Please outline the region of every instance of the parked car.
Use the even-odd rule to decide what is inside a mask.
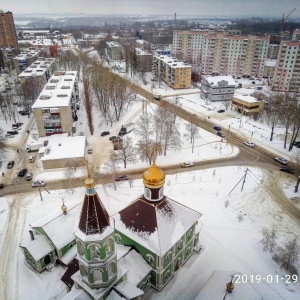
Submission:
[[[236,77],[236,79],[241,79],[241,77]]]
[[[283,167],[279,169],[281,170],[280,171],[286,172],[292,174],[296,173],[295,172],[294,170],[289,167]]]
[[[30,111],[28,110],[22,110],[18,112],[20,113],[19,114],[23,115],[21,116],[30,115]]]
[[[239,83],[238,85],[241,89],[243,85],[242,84],[242,83]]]
[[[217,134],[217,136],[224,137],[225,137],[225,135],[222,131],[218,131]]]
[[[256,145],[251,141],[245,141],[244,144],[252,148],[253,147]]]
[[[20,177],[24,177],[27,172],[27,168],[23,168],[18,172],[18,176]]]
[[[300,148],[300,141],[295,141],[293,145],[297,148]]]
[[[117,138],[119,137],[115,136],[112,136],[108,138],[110,139],[108,140],[112,141]]]
[[[4,188],[4,184],[2,183],[0,183],[0,189],[3,189]]]
[[[31,155],[32,156],[29,156],[28,160],[31,164],[32,163],[35,161],[35,156]]]
[[[110,140],[114,143],[122,143],[123,141],[124,140],[120,137],[118,136],[113,136],[112,140],[110,137]]]
[[[118,181],[129,180],[129,176],[127,175],[120,175],[115,177],[115,181]]]
[[[41,187],[46,185],[46,182],[43,180],[37,180],[32,183],[32,187]]]
[[[12,135],[7,133],[5,136],[7,138],[12,138],[16,135]]]
[[[252,81],[252,84],[255,84],[255,81]]]
[[[224,113],[226,111],[224,109],[220,109],[216,112],[220,113]]]
[[[101,136],[105,136],[110,134],[110,132],[109,131],[105,131],[101,133]]]
[[[8,133],[6,134],[15,135],[19,133],[17,130],[10,130],[6,132]]]
[[[7,169],[9,169],[13,168],[14,164],[14,161],[9,161],[7,165]]]
[[[192,167],[193,166],[193,162],[185,162],[181,164],[181,167],[185,168],[188,167]]]
[[[221,126],[214,126],[213,129],[219,131],[221,131]]]
[[[281,157],[276,157],[275,160],[280,163],[284,165],[287,165],[288,161],[285,159]]]
[[[32,180],[33,177],[33,173],[27,173],[26,176],[26,180],[28,181]]]

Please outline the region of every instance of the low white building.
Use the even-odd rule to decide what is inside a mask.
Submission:
[[[74,136],[76,137],[67,136],[67,134],[62,134],[60,135],[55,135],[43,138],[39,140],[47,140],[48,142],[47,147],[42,147],[39,151],[40,159],[42,163],[44,169],[65,168],[69,166],[85,166],[86,164],[85,154],[86,140],[86,136]]]
[[[202,79],[201,84],[201,97],[205,99],[207,99],[213,102],[216,101],[231,101],[235,91],[236,83],[232,76],[207,76]]]

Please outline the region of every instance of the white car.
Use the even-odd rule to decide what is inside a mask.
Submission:
[[[32,187],[41,187],[46,185],[46,182],[42,180],[37,180],[32,183]]]
[[[245,141],[244,144],[252,148],[253,147],[256,145],[251,141]]]
[[[185,167],[183,168],[188,167],[192,167],[193,165],[193,163],[191,162],[185,162],[181,164],[181,167]]]
[[[32,163],[35,161],[35,156],[31,155],[33,156],[29,156],[28,160],[31,164]]]
[[[281,157],[276,157],[275,160],[280,163],[284,165],[287,165],[288,161],[285,159]]]

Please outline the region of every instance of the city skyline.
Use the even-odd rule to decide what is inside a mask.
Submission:
[[[288,15],[294,8],[296,9],[293,13],[290,18],[300,17],[300,4],[299,0],[241,0],[226,0],[226,4],[224,0],[190,0],[186,1],[182,0],[173,0],[172,2],[165,0],[154,0],[150,1],[132,0],[90,0],[86,1],[82,0],[64,0],[60,1],[56,0],[41,1],[35,0],[27,0],[26,2],[19,0],[11,0],[1,5],[0,9],[4,11],[11,11],[15,14],[130,14],[147,15],[151,14],[160,15],[170,15],[177,13],[178,17],[186,15],[228,17],[234,16],[249,17],[276,17],[280,18],[283,14]]]

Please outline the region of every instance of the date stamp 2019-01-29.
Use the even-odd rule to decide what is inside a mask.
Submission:
[[[234,277],[234,283],[238,284],[239,283],[258,283],[263,282],[271,284],[272,283],[277,283],[282,282],[287,284],[290,283],[294,283],[299,282],[299,278],[297,274],[289,275],[291,274],[281,275],[271,275],[271,274],[263,276],[258,274],[254,275],[236,274]]]

